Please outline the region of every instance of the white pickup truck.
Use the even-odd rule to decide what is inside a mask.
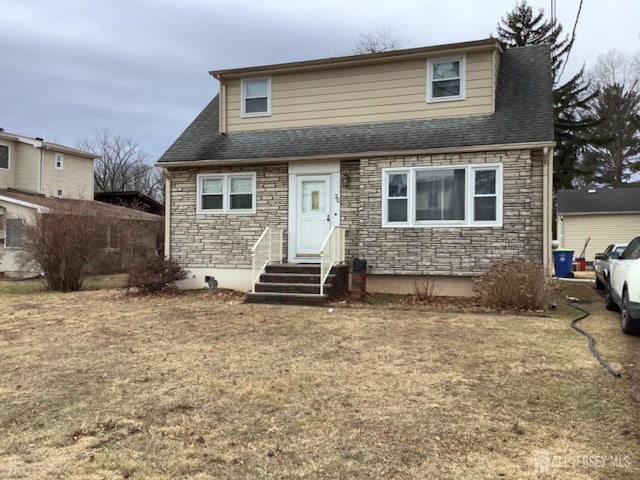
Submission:
[[[611,261],[609,268],[609,276],[606,288],[606,308],[612,310],[621,312],[621,328],[624,333],[631,334],[640,333],[640,235],[633,239],[619,256],[614,252],[609,252],[608,256]]]

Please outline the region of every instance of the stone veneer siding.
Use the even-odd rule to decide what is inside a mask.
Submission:
[[[360,163],[359,188],[361,203],[360,211],[360,231],[358,241],[358,256],[368,261],[368,274],[413,275],[474,276],[486,271],[493,259],[520,257],[543,262],[543,157],[541,151],[519,150],[518,151],[390,157],[362,159]],[[381,228],[382,202],[381,192],[382,184],[381,170],[386,167],[419,166],[448,166],[499,162],[503,164],[503,227],[435,227]],[[352,246],[348,251],[353,252]]]
[[[360,188],[360,160],[353,161],[343,161],[340,166],[341,172],[341,176],[348,175],[350,180],[348,186],[341,186],[340,201],[340,206],[341,226],[346,229],[345,236],[345,257],[347,264],[351,265],[352,260],[359,257],[360,219],[361,206],[360,197],[361,193]]]
[[[170,227],[171,257],[187,268],[211,267],[216,268],[251,268],[251,259],[250,250],[267,226],[285,229],[284,246],[284,254],[286,258],[286,235],[288,212],[288,164],[272,164],[274,165],[192,168],[171,171],[171,206]],[[196,214],[196,183],[198,174],[234,172],[256,172],[256,214]]]
[[[341,226],[346,228],[346,261],[349,266],[355,257],[368,260],[368,274],[474,276],[486,271],[493,259],[521,257],[543,262],[543,151],[519,150],[515,151],[371,158],[341,162],[341,174],[349,174],[349,186],[341,186],[340,198]],[[172,171],[171,218],[171,256],[186,267],[251,268],[250,249],[267,226],[285,229],[284,254],[286,259],[288,216],[288,164],[182,169]],[[415,166],[447,166],[503,162],[503,227],[428,227],[382,228],[381,170],[386,167]],[[256,214],[196,214],[196,176],[200,173],[228,173],[241,171],[256,172],[257,205]]]

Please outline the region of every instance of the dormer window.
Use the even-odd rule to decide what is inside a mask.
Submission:
[[[248,79],[242,80],[242,117],[265,116],[271,115],[271,85],[270,78],[261,78],[257,79]]]
[[[63,155],[59,153],[56,153],[55,156],[55,169],[60,170],[64,169],[63,168]]]
[[[465,57],[456,57],[454,58],[428,60],[427,87],[427,102],[458,100],[465,98]]]

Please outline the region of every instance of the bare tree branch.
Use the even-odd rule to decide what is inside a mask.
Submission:
[[[378,29],[374,32],[365,32],[361,34],[355,42],[354,47],[354,54],[364,54],[379,53],[389,51],[397,50],[403,47],[406,42],[403,42],[393,35],[390,29],[383,31]]]
[[[96,131],[94,139],[82,139],[75,144],[79,148],[97,153],[101,156],[94,164],[95,192],[112,192],[137,191],[162,202],[164,195],[164,182],[161,170],[151,165],[148,153],[142,149],[136,140],[113,133],[106,127],[100,131]]]

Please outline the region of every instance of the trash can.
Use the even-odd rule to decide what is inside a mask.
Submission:
[[[561,278],[569,277],[573,276],[572,267],[574,250],[560,248],[553,251],[555,272],[556,272],[556,277]]]
[[[579,257],[575,259],[575,261],[578,265],[578,271],[585,271],[586,269],[586,259],[582,257]]]

